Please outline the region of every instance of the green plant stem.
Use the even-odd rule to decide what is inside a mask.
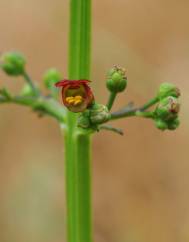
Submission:
[[[77,240],[75,241],[82,242],[91,242],[92,240],[91,221],[91,170],[90,151],[91,147],[90,146],[90,137],[89,135],[82,132],[77,132],[75,135],[75,145],[76,149],[75,151],[76,165],[77,173],[76,177],[77,191],[77,195],[76,199],[77,203]]]
[[[155,104],[159,101],[159,97],[154,97],[154,98],[150,100],[145,104],[141,107],[140,108],[139,107],[140,111],[145,111],[146,110]]]
[[[2,96],[1,98],[0,96],[0,104],[12,103],[30,107],[33,108],[34,111],[41,112],[42,114],[51,116],[58,120],[60,123],[64,123],[65,121],[65,116],[66,114],[65,109],[60,103],[55,100],[54,99],[42,96],[38,97],[40,98],[32,97],[24,97],[18,96],[7,98]]]
[[[149,118],[153,118],[154,116],[154,112],[148,112],[140,111],[136,111],[135,114],[135,116],[140,117]]]
[[[149,113],[143,112],[146,110],[157,103],[159,100],[159,98],[157,97],[155,97],[148,102],[142,106],[138,108],[130,106],[128,106],[116,112],[111,113],[111,120],[115,120],[117,119],[129,117],[136,116],[150,117],[154,117],[153,116],[152,112],[147,112]]]
[[[109,96],[109,97],[106,107],[107,105],[107,107],[110,111],[112,107],[116,97],[117,93],[115,92],[111,92]]]
[[[33,91],[36,95],[39,95],[39,91],[35,85],[30,77],[26,71],[23,73],[23,76],[26,81],[32,89]]]
[[[123,131],[119,128],[116,128],[109,125],[100,125],[99,128],[99,130],[105,130],[114,132],[120,135],[124,135]]]
[[[67,224],[67,234],[68,242],[91,242],[91,201],[90,168],[90,139],[89,134],[80,133],[76,123],[77,115],[67,111],[67,127],[65,131],[65,162],[66,180]],[[91,24],[91,0],[70,0],[70,26],[69,49],[69,79],[75,80],[82,79],[90,79],[90,70]]]

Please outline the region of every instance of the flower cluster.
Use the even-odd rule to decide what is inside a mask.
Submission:
[[[178,99],[180,95],[179,89],[172,84],[166,83],[161,84],[157,94],[156,101],[151,106],[156,103],[159,103],[153,112],[147,112],[139,110],[135,108],[127,109],[116,113],[110,114],[110,109],[117,93],[124,91],[127,85],[127,79],[125,75],[125,70],[121,68],[115,67],[110,70],[106,83],[107,87],[111,94],[112,99],[110,99],[110,102],[106,105],[99,104],[95,102],[93,93],[89,85],[90,81],[86,80],[69,80],[65,79],[56,83],[56,87],[62,87],[62,99],[65,106],[72,112],[79,112],[81,113],[78,118],[78,126],[84,128],[90,128],[98,130],[98,126],[109,121],[109,120],[113,118],[134,115],[152,118],[155,122],[157,128],[161,130],[167,130],[165,129],[174,130],[179,126],[179,122],[178,115],[180,108],[180,104]],[[112,97],[112,93],[115,94]]]
[[[4,103],[8,102],[17,103],[24,105],[31,106],[33,110],[43,115],[47,114],[56,118],[58,121],[67,123],[66,113],[64,108],[57,101],[59,88],[61,87],[63,103],[68,110],[74,113],[80,113],[77,117],[77,126],[91,131],[97,131],[103,129],[110,130],[122,134],[119,129],[113,127],[105,124],[109,121],[134,116],[138,116],[146,118],[151,118],[155,123],[157,128],[161,130],[175,130],[179,125],[179,119],[178,115],[180,110],[180,101],[179,103],[180,90],[175,85],[168,83],[161,84],[157,94],[150,100],[142,106],[136,108],[132,102],[117,111],[113,112],[111,110],[118,95],[126,90],[127,82],[126,69],[116,66],[115,66],[109,70],[106,79],[106,86],[109,92],[109,96],[106,105],[97,103],[95,99],[92,91],[89,85],[91,81],[84,79],[74,80],[62,79],[62,74],[57,69],[53,68],[46,71],[43,77],[44,86],[48,89],[46,94],[44,95],[36,82],[32,80],[26,69],[26,60],[24,56],[17,52],[9,52],[2,55],[0,59],[0,68],[7,74],[14,77],[19,76],[23,78],[26,82],[19,93],[19,95],[13,95],[5,88],[0,89],[0,103]],[[154,110],[149,110],[153,105],[157,105]]]
[[[75,112],[81,112],[78,119],[78,126],[82,128],[89,128],[98,129],[98,125],[108,121],[109,120],[111,116],[108,109],[105,105],[95,103],[94,100],[94,96],[91,89],[88,84],[89,84],[89,80],[66,80],[66,79],[56,83],[56,87],[62,87],[62,99],[64,104],[70,111]]]

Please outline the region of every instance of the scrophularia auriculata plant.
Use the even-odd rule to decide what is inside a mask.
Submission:
[[[101,104],[95,99],[95,95],[90,86],[91,34],[91,0],[70,0],[70,21],[69,58],[68,78],[64,78],[61,72],[54,68],[47,70],[43,77],[44,86],[49,90],[46,96],[29,75],[26,70],[26,60],[24,56],[17,52],[11,52],[5,53],[1,56],[0,67],[6,74],[13,77],[22,76],[25,81],[22,89],[19,94],[13,94],[5,87],[0,89],[0,103],[14,103],[30,107],[40,116],[49,116],[55,118],[59,123],[65,139],[65,160],[66,182],[67,214],[67,242],[92,242],[91,196],[90,173],[91,168],[90,161],[90,145],[91,135],[102,130],[108,130],[122,135],[124,131],[106,124],[113,120],[135,116],[147,118],[152,120],[157,128],[161,130],[175,130],[179,125],[179,119],[180,101],[179,103],[180,91],[174,84],[168,83],[162,83],[159,88],[154,97],[139,107],[135,107],[133,103],[129,103],[125,107],[111,113],[112,106],[118,95],[126,90],[127,84],[127,78],[125,69],[115,66],[108,71],[106,78],[106,86],[109,92],[109,98],[106,104]],[[59,88],[61,88],[62,103],[58,102]]]

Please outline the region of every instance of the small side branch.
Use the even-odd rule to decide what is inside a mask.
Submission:
[[[151,118],[153,117],[153,113],[151,112],[143,112],[155,104],[159,101],[159,98],[157,97],[155,97],[145,104],[143,106],[139,107],[134,107],[130,104],[124,108],[116,112],[111,113],[111,120],[113,120],[127,117],[136,116],[141,116]]]
[[[124,135],[123,130],[118,128],[113,127],[108,125],[103,125],[99,126],[100,131],[101,130],[105,130],[114,132],[120,135]]]
[[[40,93],[39,89],[37,88],[33,81],[30,77],[26,71],[24,71],[24,73],[22,75],[25,80],[32,89],[35,94],[35,95],[39,95]]]
[[[20,105],[27,106],[31,107],[34,111],[42,113],[42,114],[51,116],[58,120],[59,122],[64,123],[66,114],[65,110],[57,101],[53,99],[48,97],[40,96],[39,98],[33,97],[23,97],[19,96],[11,97],[8,98],[4,96],[0,96],[0,104],[11,103],[19,104]]]

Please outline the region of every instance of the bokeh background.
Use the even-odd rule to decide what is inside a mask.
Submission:
[[[128,84],[127,92],[118,97],[114,109],[124,106],[128,101],[133,101],[138,105],[143,103],[155,95],[159,84],[163,81],[172,82],[179,86],[182,92],[181,126],[174,132],[162,132],[156,129],[152,121],[135,118],[117,121],[113,124],[125,131],[124,137],[104,131],[94,136],[93,149],[93,190],[94,234],[96,242],[189,242],[189,128],[188,124],[189,112],[188,106],[189,102],[189,17],[188,13],[189,0],[93,0],[93,30],[92,85],[95,90],[95,95],[99,102],[105,103],[109,94],[105,87],[105,76],[108,69],[117,64],[127,68]],[[28,108],[12,105],[1,105],[0,111],[0,242],[65,242],[65,213],[63,141],[57,123],[49,118],[38,119]],[[57,67],[67,76],[67,63],[69,0],[0,0],[0,52],[11,50],[19,50],[27,55],[28,61],[27,68],[32,77],[42,86],[42,76],[45,70],[51,67]],[[0,86],[6,86],[13,92],[18,93],[23,83],[21,79],[11,79],[0,73]]]

